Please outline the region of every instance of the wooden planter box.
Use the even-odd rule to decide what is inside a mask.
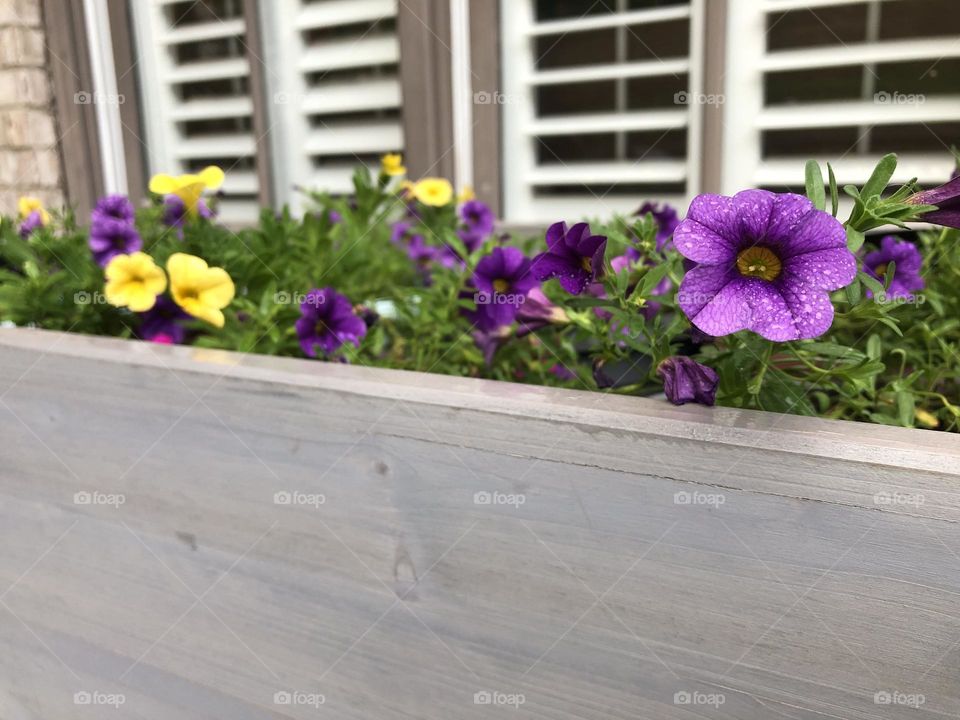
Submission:
[[[442,720],[499,716],[526,718],[942,718],[960,715],[960,444],[953,435],[742,411],[673,406],[652,400],[27,330],[0,330],[0,542],[0,718],[354,718]]]

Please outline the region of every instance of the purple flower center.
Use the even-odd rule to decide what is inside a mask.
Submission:
[[[737,268],[741,275],[748,277],[756,277],[768,281],[774,281],[782,272],[782,263],[778,256],[769,248],[761,246],[751,246],[739,252],[736,259]]]

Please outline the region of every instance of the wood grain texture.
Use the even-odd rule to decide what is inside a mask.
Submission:
[[[945,718],[960,715],[960,534],[956,497],[960,451],[954,438],[936,434],[753,413],[671,407],[647,400],[22,330],[0,330],[0,640],[0,719],[76,718],[489,718]],[[76,692],[123,695],[121,707],[74,704]],[[321,706],[275,704],[278,691],[325,697]],[[124,495],[121,506],[75,503],[77,492]],[[319,504],[275,504],[278,491],[324,497]],[[517,707],[474,704],[484,690],[523,702]],[[917,504],[875,504],[877,492],[899,493]],[[919,708],[874,702],[885,691],[904,702],[923,697]],[[514,504],[478,504],[476,494],[500,492]]]

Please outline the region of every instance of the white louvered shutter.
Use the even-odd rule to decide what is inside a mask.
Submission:
[[[643,200],[658,200],[684,205],[699,186],[699,132],[702,103],[702,36],[703,0],[602,0],[593,4],[567,0],[513,0],[501,3],[503,95],[475,98],[475,102],[501,102],[504,134],[503,173],[506,218],[517,222],[538,222],[589,215],[604,216],[636,209]]]
[[[253,106],[250,91],[250,70],[245,47],[246,21],[241,0],[138,0],[132,4],[138,51],[137,71],[140,75],[149,173],[181,174],[195,171],[209,165],[218,165],[227,173],[219,208],[221,219],[227,223],[245,223],[255,220],[259,209],[256,144],[253,126]]]
[[[269,48],[267,81],[271,97],[271,123],[275,131],[274,173],[279,178],[278,197],[298,210],[302,207],[302,196],[293,189],[299,186],[340,194],[352,192],[351,176],[358,163],[377,168],[383,153],[403,150],[399,67],[400,57],[396,26],[397,0],[275,0],[263,6],[266,42]]]
[[[960,20],[956,0],[731,0],[726,85],[724,192],[750,187],[802,191],[805,159],[812,158],[833,163],[839,184],[862,184],[883,153],[898,152],[901,162],[894,180],[900,183],[916,176],[927,187],[947,180],[953,167],[948,145],[960,141]]]

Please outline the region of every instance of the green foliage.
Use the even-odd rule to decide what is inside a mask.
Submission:
[[[658,365],[671,355],[690,354],[720,373],[719,405],[956,431],[960,420],[960,233],[952,230],[919,232],[918,241],[925,259],[926,289],[909,302],[881,302],[886,286],[862,271],[851,286],[832,294],[837,316],[828,334],[814,340],[775,344],[746,331],[715,340],[701,336],[678,308],[675,295],[684,274],[683,260],[674,250],[656,250],[657,222],[651,214],[590,224],[594,233],[608,236],[603,279],[581,296],[569,296],[552,280],[541,289],[556,306],[553,316],[530,333],[516,324],[482,337],[468,318],[475,308],[470,279],[476,264],[502,240],[494,237],[471,254],[458,234],[456,207],[433,208],[418,205],[412,216],[399,189],[388,178],[357,171],[351,199],[311,192],[314,210],[301,218],[265,210],[254,228],[233,229],[205,220],[189,221],[181,231],[163,225],[159,203],[137,211],[137,225],[146,252],[162,267],[173,252],[187,252],[226,269],[237,287],[222,330],[193,320],[189,342],[204,347],[303,357],[295,330],[301,298],[313,288],[331,287],[348,297],[358,312],[369,310],[378,314],[359,348],[344,346],[334,358],[363,365],[636,394],[659,393]],[[0,320],[18,325],[135,338],[141,321],[137,314],[107,304],[103,296],[103,270],[92,261],[85,231],[69,214],[21,239],[16,221],[0,221]],[[851,252],[867,252],[877,239],[867,232],[884,224],[904,225],[929,208],[905,202],[917,188],[913,182],[886,195],[897,159],[886,156],[863,188],[844,188],[855,204],[845,225]],[[391,241],[392,226],[402,220],[434,248],[444,248],[449,262],[418,266],[409,259],[404,243]],[[833,168],[806,165],[806,192],[817,207],[838,211],[839,193]],[[503,238],[532,256],[544,250],[542,236]],[[609,262],[630,248],[639,258],[616,273]]]

